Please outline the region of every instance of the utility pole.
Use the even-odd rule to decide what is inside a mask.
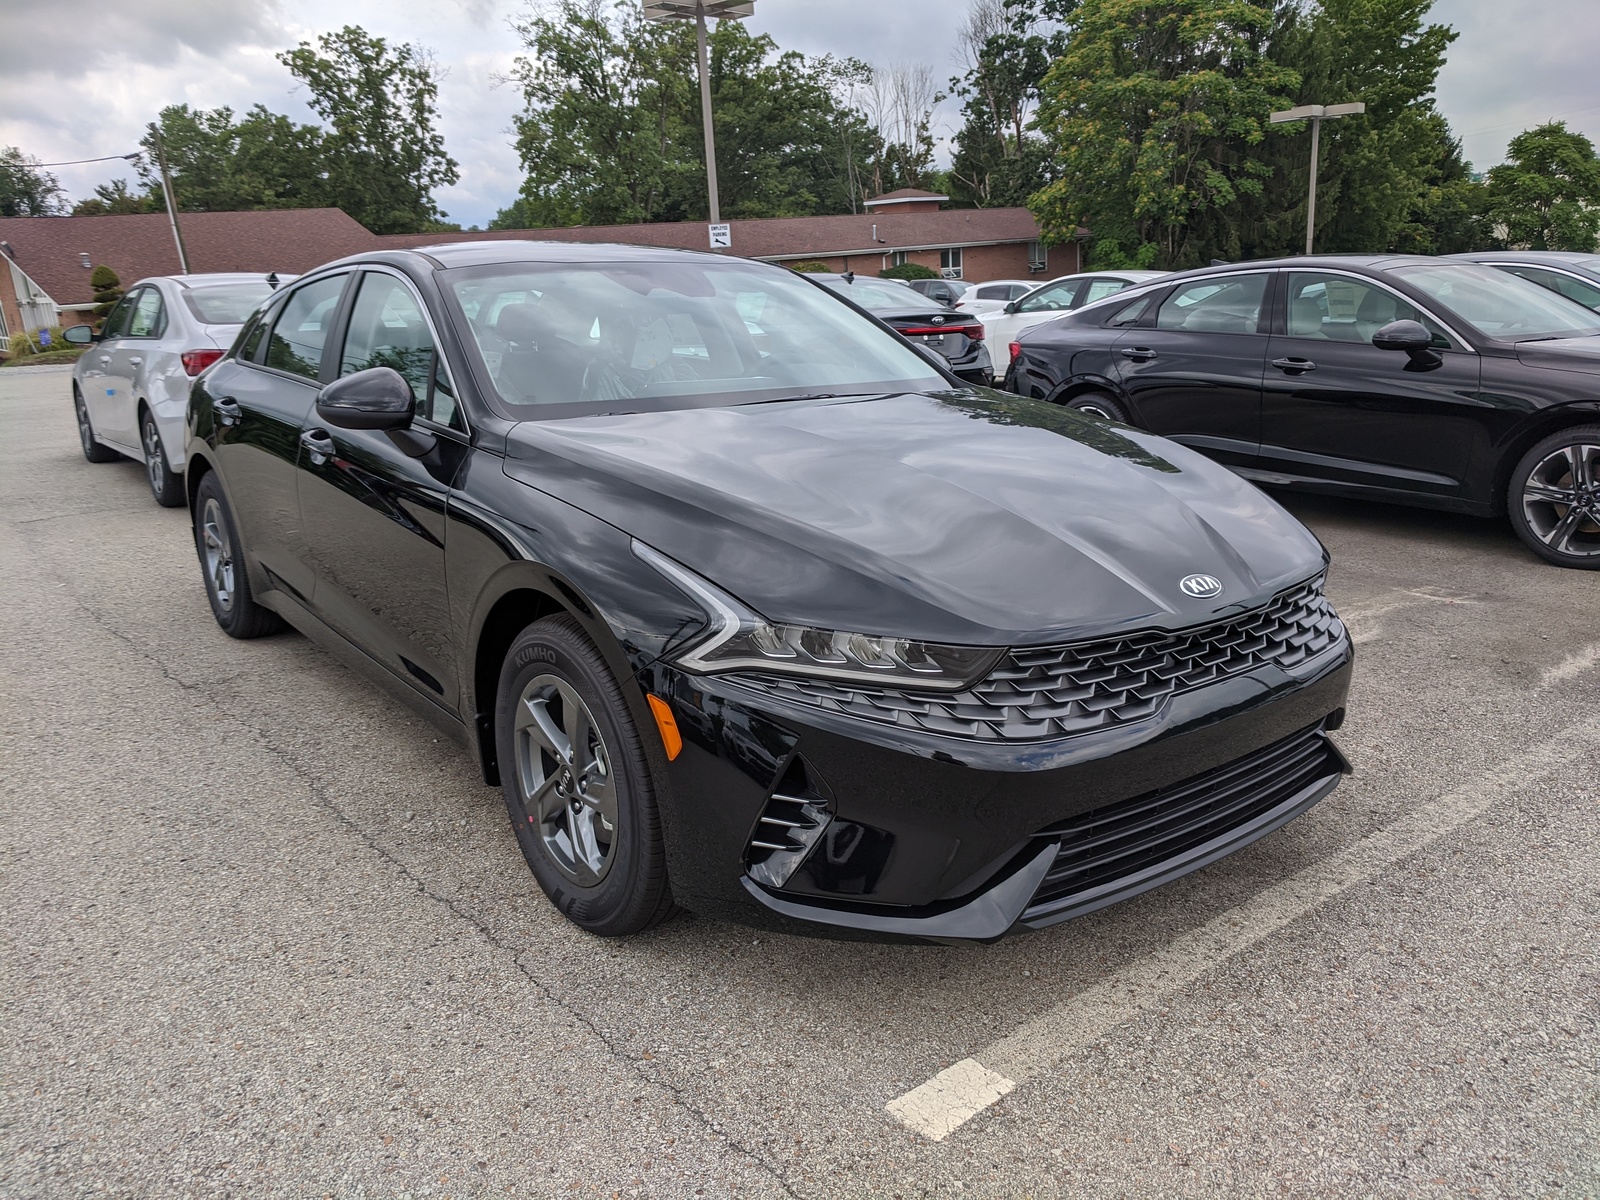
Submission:
[[[1309,119],[1311,123],[1311,152],[1305,253],[1309,256],[1313,253],[1317,188],[1320,150],[1320,127],[1323,120],[1364,113],[1366,107],[1363,101],[1329,106],[1305,105],[1271,114],[1269,119],[1272,124],[1286,123]]]
[[[161,175],[164,197],[180,265],[180,273],[186,275],[190,273],[188,260],[178,224],[174,193],[164,153],[164,145],[158,124],[152,123],[150,127],[153,134],[158,164]]]
[[[721,223],[710,84],[706,21],[708,17],[715,19],[743,19],[753,14],[754,0],[645,0],[644,15],[647,20],[658,21],[694,19],[697,27],[697,55],[709,202],[710,246],[718,251],[731,245],[730,230]]]

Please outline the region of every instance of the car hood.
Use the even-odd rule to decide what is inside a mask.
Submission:
[[[1600,334],[1580,337],[1518,342],[1516,349],[1518,360],[1530,366],[1581,372],[1600,372]]]
[[[771,620],[961,644],[1034,644],[1132,627],[1179,627],[1255,604],[1316,572],[1325,560],[1320,544],[1302,525],[1257,489],[1206,459],[1164,439],[1043,403],[989,392],[953,391],[669,411],[520,424],[509,437],[506,473],[589,511],[720,585]],[[1224,587],[1215,599],[1189,598],[1178,585],[1189,574],[1213,575]]]

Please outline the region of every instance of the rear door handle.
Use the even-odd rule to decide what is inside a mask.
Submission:
[[[237,400],[232,397],[223,397],[214,401],[213,406],[214,413],[221,424],[228,426],[236,424],[242,416],[242,410]]]
[[[99,355],[98,361],[102,364],[108,364],[111,360],[111,355]]]
[[[138,365],[142,364],[142,357],[136,356],[129,359],[130,364],[134,365]]]
[[[333,439],[326,429],[315,428],[304,432],[300,435],[300,443],[307,451],[313,465],[322,465],[333,453]]]
[[[1121,350],[1123,356],[1134,361],[1143,362],[1152,361],[1158,357],[1157,352],[1151,349],[1142,347],[1134,347]]]
[[[1272,365],[1287,372],[1302,373],[1315,370],[1317,365],[1311,360],[1290,357],[1273,360]]]

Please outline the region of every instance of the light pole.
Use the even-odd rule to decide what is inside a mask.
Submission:
[[[180,273],[186,275],[190,273],[186,252],[177,221],[175,198],[164,153],[164,145],[158,125],[153,123],[149,127],[153,136],[157,159],[161,175],[165,202],[181,268]]]
[[[646,20],[659,21],[694,19],[697,25],[697,52],[708,185],[710,222],[712,226],[721,226],[708,60],[706,19],[741,19],[752,16],[755,0],[648,0],[643,7]],[[712,229],[710,238],[713,248],[729,245],[726,230]]]
[[[1303,105],[1291,109],[1270,114],[1270,122],[1276,124],[1311,119],[1312,132],[1306,241],[1306,255],[1313,254],[1313,244],[1320,141],[1320,126],[1322,121],[1365,112],[1365,105],[1362,101],[1328,106],[1316,105]]]

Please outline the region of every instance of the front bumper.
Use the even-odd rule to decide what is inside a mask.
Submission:
[[[1038,928],[1114,903],[1217,860],[1288,822],[1330,792],[1348,766],[1327,736],[1342,720],[1354,654],[1346,638],[1293,676],[1271,665],[1173,698],[1159,716],[1134,725],[1044,742],[982,743],[880,725],[788,704],[724,678],[692,676],[658,664],[640,682],[671,703],[686,745],[661,784],[675,897],[690,909],[772,929],[898,939],[992,939],[1019,925]],[[772,804],[796,793],[798,777],[826,828],[779,887],[754,862]]]

